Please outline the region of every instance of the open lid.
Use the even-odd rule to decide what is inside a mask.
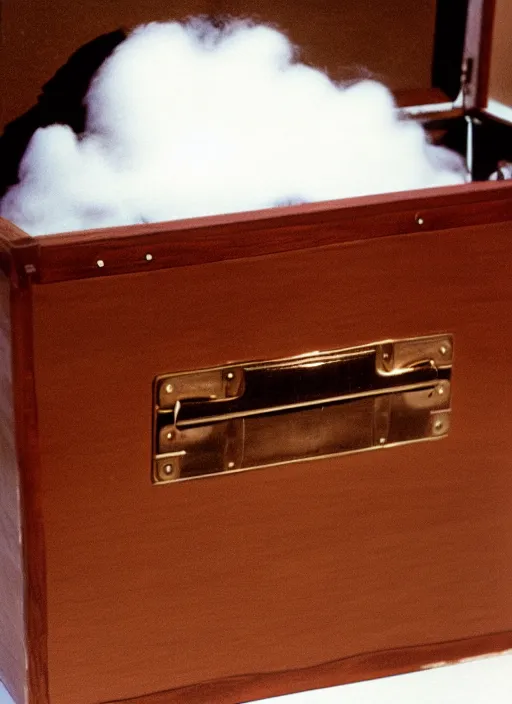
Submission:
[[[0,109],[0,128],[29,109],[36,101],[42,87],[79,47],[108,32],[154,20],[180,19],[197,14],[245,16],[272,23],[283,29],[302,50],[301,59],[328,71],[336,81],[371,76],[386,83],[395,92],[400,105],[413,107],[421,114],[423,107],[436,103],[449,108],[461,94],[461,78],[465,65],[467,82],[465,100],[466,108],[482,108],[486,103],[493,14],[496,0],[300,0],[174,0],[172,4],[165,0],[108,0],[86,0],[80,3],[71,3],[67,0],[23,0],[3,0],[1,20],[3,73],[0,79],[0,89],[5,99]]]
[[[496,0],[438,0],[437,4],[434,48],[432,66],[432,86],[439,89],[452,103],[458,101],[466,111],[479,110],[486,108],[488,97],[493,28]]]
[[[511,0],[496,0],[496,4],[492,48],[492,55],[489,86],[489,96],[486,112],[509,124],[512,124],[512,6]]]

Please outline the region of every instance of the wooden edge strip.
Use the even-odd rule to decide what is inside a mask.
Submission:
[[[91,230],[36,237],[30,237],[0,218],[0,265],[18,286],[28,277],[39,284],[117,274],[131,273],[265,255],[387,236],[512,220],[512,185],[507,181],[480,183],[356,198],[177,221]]]
[[[259,210],[154,223],[114,227],[47,235],[36,238],[45,247],[61,246],[91,242],[100,242],[106,238],[113,239],[136,238],[146,234],[170,233],[184,230],[191,231],[205,228],[263,222],[267,223],[280,222],[290,218],[305,219],[303,218],[336,217],[344,213],[349,216],[359,212],[370,213],[396,212],[408,207],[415,208],[427,203],[434,207],[453,203],[455,195],[458,203],[469,203],[494,198],[512,198],[512,191],[509,183],[488,181],[460,185],[380,194],[327,201],[321,201],[292,206],[269,208]],[[0,218],[0,223],[7,222]]]
[[[20,484],[22,524],[22,544],[25,582],[24,593],[24,609],[27,663],[27,703],[49,704],[47,664],[47,616],[45,543],[41,499],[37,412],[33,360],[32,291],[29,285],[11,288],[11,311],[13,328],[12,349],[14,410],[16,421],[16,443],[20,476]]]
[[[39,246],[39,242],[37,238],[32,237],[24,232],[12,223],[4,219],[0,218],[0,269],[11,281],[16,288],[24,281],[37,269]]]
[[[335,245],[368,239],[479,225],[512,220],[512,186],[504,186],[469,191],[463,185],[453,194],[425,194],[421,197],[393,199],[388,201],[362,199],[348,207],[344,204],[286,208],[287,212],[280,216],[273,211],[264,215],[260,212],[219,218],[207,218],[142,228],[118,228],[98,234],[89,233],[47,241],[46,236],[40,239],[38,283],[50,283],[74,279],[143,272],[166,268],[186,266]]]
[[[30,236],[11,222],[3,218],[0,218],[0,242],[5,246],[14,245],[17,243],[25,241],[32,238]]]
[[[405,89],[393,91],[393,93],[397,107],[401,108],[408,107],[412,107],[424,105],[433,105],[451,102],[450,99],[441,89],[433,87],[434,88],[422,89]]]
[[[337,661],[302,669],[271,673],[262,673],[228,678],[163,692],[159,692],[128,699],[106,702],[102,704],[213,704],[239,704],[282,695],[329,687],[413,672],[506,652],[512,649],[512,631],[482,636],[456,641],[361,654]]]
[[[492,49],[494,29],[494,22],[496,14],[496,0],[485,0],[482,11],[479,53],[478,72],[476,94],[476,110],[480,111],[486,108],[488,103],[492,53]]]
[[[18,460],[14,436],[15,431],[11,353],[12,339],[15,333],[11,324],[11,283],[0,271],[0,476],[0,680],[15,702],[23,702],[26,666],[25,632],[23,607],[24,569],[20,545],[21,533],[20,482],[18,470]]]

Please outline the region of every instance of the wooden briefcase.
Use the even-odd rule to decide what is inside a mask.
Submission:
[[[0,226],[1,379],[0,532],[0,674],[18,704],[236,702],[412,670],[512,648],[512,437],[510,432],[512,388],[512,182],[504,181],[169,223],[31,238],[4,220]],[[420,109],[430,120],[479,118],[485,134],[511,134],[485,113],[487,26],[492,3],[470,2],[469,26],[481,51],[469,57],[466,42],[465,104]]]

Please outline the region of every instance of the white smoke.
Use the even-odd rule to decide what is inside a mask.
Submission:
[[[77,137],[68,126],[54,125],[35,132],[19,168],[19,183],[9,190],[0,205],[0,214],[33,235],[259,209],[291,202],[307,202],[462,183],[467,179],[460,157],[430,143],[418,123],[401,120],[390,92],[377,82],[365,80],[351,86],[336,86],[324,73],[294,61],[294,49],[285,36],[270,27],[235,21],[222,31],[199,19],[186,23],[155,23],[137,28],[99,69],[86,97],[87,116],[85,133]]]

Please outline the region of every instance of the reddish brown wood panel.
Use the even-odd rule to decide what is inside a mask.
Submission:
[[[16,441],[22,512],[22,542],[25,585],[24,592],[24,612],[27,660],[26,678],[26,695],[28,704],[48,704],[46,576],[45,533],[42,517],[37,406],[35,392],[32,314],[32,295],[27,274],[23,271],[21,279],[17,272],[13,275],[16,284],[12,289],[11,310],[14,334],[12,340],[14,407],[16,426]],[[27,250],[21,252],[24,256],[33,249],[29,243]]]
[[[490,81],[490,98],[497,100],[507,106],[512,106],[512,53],[510,43],[510,38],[512,34],[512,5],[509,0],[497,0],[493,34]]]
[[[512,630],[512,532],[511,343],[512,281],[509,268],[512,251],[512,222],[394,237],[144,273],[34,287],[34,344],[42,465],[42,500],[47,550],[49,684],[52,704],[83,704],[119,700],[236,676],[299,670],[365,653],[430,645]],[[453,427],[447,440],[156,487],[150,484],[151,434],[151,384],[156,374],[212,366],[243,359],[263,359],[439,332],[455,333]],[[215,701],[234,702],[230,694]]]
[[[200,684],[172,691],[160,692],[123,701],[123,704],[204,704],[208,702],[228,702],[235,704],[254,701],[271,696],[301,692],[310,689],[324,688],[343,683],[351,683],[436,667],[441,664],[452,664],[464,659],[479,657],[483,654],[500,652],[509,650],[512,643],[512,632],[473,638],[466,640],[357,655],[340,661],[320,665],[304,670],[261,674],[229,678],[225,680]]]
[[[2,279],[9,291],[9,314],[10,334],[7,366],[2,367],[10,386],[12,410],[11,426],[5,426],[13,451],[9,473],[11,484],[16,477],[16,493],[11,492],[7,482],[6,495],[20,510],[20,524],[16,538],[16,548],[21,572],[16,607],[22,610],[23,653],[22,669],[16,685],[16,702],[25,702],[41,704],[48,704],[46,641],[46,590],[44,528],[41,517],[39,475],[39,456],[36,403],[34,381],[32,338],[32,301],[30,284],[37,248],[36,241],[3,219],[0,223],[0,267]],[[2,389],[2,401],[6,398],[7,382]],[[2,350],[0,361],[4,363],[7,354]],[[1,475],[0,471],[0,489],[3,489]]]
[[[25,677],[25,644],[23,610],[24,576],[22,552],[20,544],[21,533],[20,492],[15,436],[11,347],[12,342],[10,281],[0,272],[0,678],[14,698],[17,703],[23,702]]]
[[[326,70],[336,79],[371,76],[384,82],[395,90],[418,89],[427,89],[431,87],[431,73],[436,5],[435,0],[418,0],[413,4],[404,0],[368,0],[363,3],[356,0],[327,0],[313,4],[307,0],[283,1],[269,0],[216,0],[219,11],[236,16],[250,15],[281,27],[302,50],[302,55],[307,62]]]
[[[476,102],[476,108],[479,110],[485,109],[488,103],[492,53],[494,24],[496,12],[496,0],[485,0],[483,5],[481,23],[482,21],[481,39],[478,53],[479,57]]]
[[[39,282],[43,283],[94,276],[102,277],[120,273],[143,271],[283,252],[362,239],[370,239],[425,230],[435,230],[512,220],[512,188],[509,182],[494,182],[356,198],[291,207],[138,226],[111,228],[36,238],[30,251],[19,250],[26,257],[17,264],[21,271],[30,252]]]

